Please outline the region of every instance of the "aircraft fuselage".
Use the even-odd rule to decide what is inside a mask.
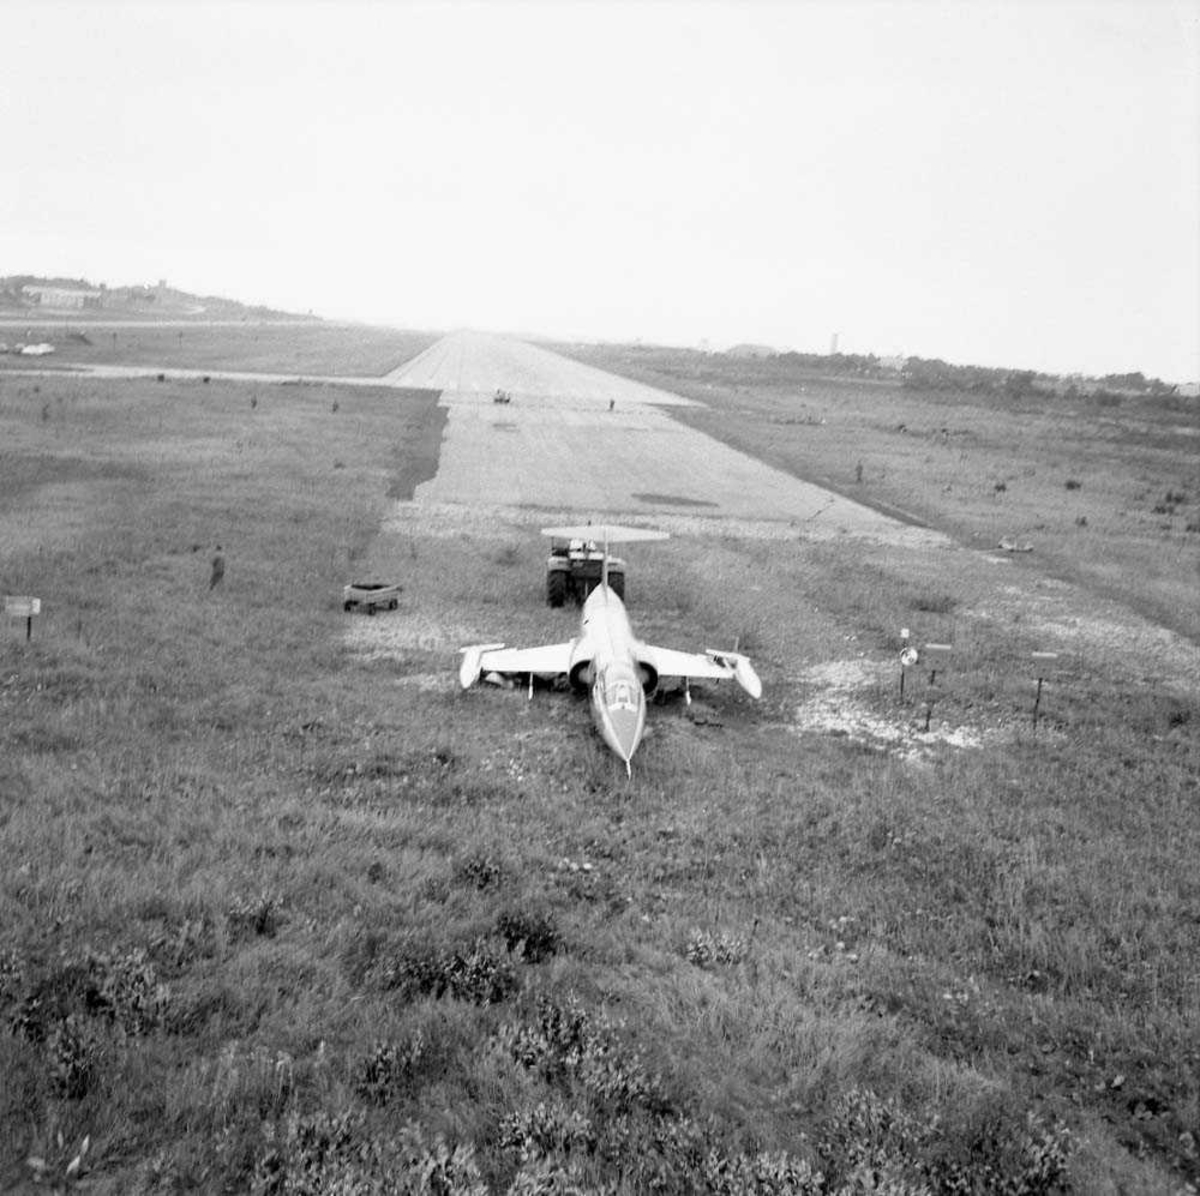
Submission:
[[[590,682],[590,702],[593,718],[601,737],[629,769],[631,759],[643,737],[646,721],[646,695],[638,655],[639,643],[633,633],[623,602],[611,589],[601,583],[588,597],[583,606],[579,646],[585,646],[591,661],[587,676]]]

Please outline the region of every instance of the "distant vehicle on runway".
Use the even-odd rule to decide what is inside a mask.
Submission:
[[[512,399],[511,392],[498,388],[493,397],[493,402],[499,404],[506,404],[511,403]]]
[[[592,715],[603,740],[631,772],[630,761],[644,734],[647,700],[665,679],[676,678],[683,682],[685,697],[690,703],[689,683],[693,678],[718,679],[734,678],[755,700],[761,696],[762,684],[748,658],[738,652],[706,649],[704,654],[687,653],[648,644],[636,638],[621,598],[614,592],[604,567],[600,581],[583,604],[579,634],[571,641],[525,649],[507,649],[502,643],[466,646],[458,678],[465,690],[481,679],[498,683],[524,678],[532,695],[534,677],[552,680],[564,677],[575,690],[590,690]],[[545,533],[572,539],[593,536],[603,541],[605,563],[609,541],[665,538],[665,534],[642,529],[587,525],[581,528],[544,529]]]

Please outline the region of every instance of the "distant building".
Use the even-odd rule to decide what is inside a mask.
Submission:
[[[776,350],[769,346],[753,344],[739,344],[729,348],[726,352],[728,356],[739,358],[751,358],[762,359],[777,356]]]
[[[878,358],[878,365],[880,369],[898,372],[902,372],[906,368],[908,360],[907,356],[903,355],[891,355]]]
[[[1178,395],[1182,397],[1193,398],[1200,397],[1200,382],[1188,382],[1179,384],[1176,389]]]
[[[102,306],[104,294],[103,290],[90,290],[44,285],[25,285],[21,292],[42,307],[58,309],[72,309],[95,308]]]

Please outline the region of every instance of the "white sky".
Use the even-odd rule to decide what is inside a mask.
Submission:
[[[747,340],[824,353],[835,330],[844,352],[915,353],[980,364],[1098,373],[1138,370],[1174,381],[1200,378],[1200,0],[953,0],[534,3],[83,2],[7,0],[0,10],[0,272],[78,275],[115,285],[166,278],[181,289],[409,328],[476,328],[721,346]]]

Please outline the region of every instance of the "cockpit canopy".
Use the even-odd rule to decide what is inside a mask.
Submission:
[[[601,691],[604,703],[610,710],[625,710],[636,711],[644,700],[642,682],[634,668],[624,661],[614,661],[603,668],[600,675]]]

